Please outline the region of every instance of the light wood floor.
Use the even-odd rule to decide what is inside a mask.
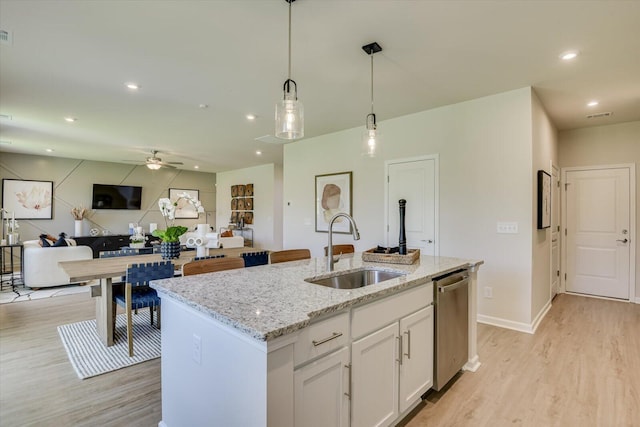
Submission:
[[[403,425],[410,427],[520,426],[605,427],[640,426],[640,305],[566,295],[559,295],[535,336],[479,324],[479,352],[482,365],[477,373],[463,373],[447,391],[432,394]],[[85,294],[0,305],[0,426],[156,426],[161,419],[160,362],[155,360],[86,380],[79,380],[70,365],[56,329],[56,325],[94,318],[94,303]]]

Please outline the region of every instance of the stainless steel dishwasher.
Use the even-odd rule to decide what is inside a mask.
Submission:
[[[434,384],[433,389],[438,390],[442,389],[464,365],[468,359],[468,292],[469,278],[467,270],[458,270],[433,279],[434,290],[435,322],[434,340],[435,344],[434,367]]]

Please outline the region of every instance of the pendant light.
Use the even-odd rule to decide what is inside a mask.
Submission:
[[[374,42],[361,47],[371,58],[371,113],[366,116],[366,126],[362,138],[363,142],[362,153],[364,156],[372,158],[380,154],[380,150],[381,136],[379,130],[377,129],[376,116],[374,112],[373,80],[373,55],[378,52],[382,51],[381,46],[376,42]]]
[[[283,86],[283,99],[276,104],[275,123],[275,136],[280,139],[291,140],[302,138],[304,135],[304,113],[302,103],[297,100],[297,86],[295,81],[291,79],[291,15],[292,3],[296,0],[285,0],[289,5],[289,25],[288,48],[288,77]]]

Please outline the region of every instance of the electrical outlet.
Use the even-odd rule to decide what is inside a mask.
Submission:
[[[518,232],[518,223],[516,222],[498,222],[497,225],[497,233],[504,234],[517,234]]]
[[[492,287],[484,287],[484,297],[487,298],[493,298],[492,289]]]
[[[193,338],[192,357],[193,361],[199,365],[201,364],[201,337],[195,334],[193,334]]]

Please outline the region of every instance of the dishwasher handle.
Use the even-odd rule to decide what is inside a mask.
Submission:
[[[452,291],[468,284],[468,276],[464,276],[462,281],[455,282],[451,284],[441,286],[437,286],[438,292],[443,293]]]

